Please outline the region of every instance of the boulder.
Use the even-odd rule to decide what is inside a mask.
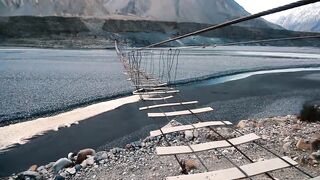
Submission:
[[[64,168],[69,167],[73,164],[72,161],[66,158],[62,158],[60,159],[54,163],[54,165],[52,167],[55,174],[57,174],[60,170]]]
[[[36,172],[38,167],[37,165],[33,165],[27,170]]]
[[[296,146],[298,149],[303,150],[310,150],[311,147],[309,142],[302,139],[301,139],[297,142]]]
[[[87,159],[88,156],[94,156],[95,154],[95,150],[87,148],[87,149],[80,150],[77,155],[76,162],[76,164],[80,164],[86,159]]]

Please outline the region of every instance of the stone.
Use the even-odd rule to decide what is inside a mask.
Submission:
[[[102,152],[97,152],[94,158],[96,162],[98,162],[102,160],[104,160],[108,158],[108,154],[104,151],[100,151]]]
[[[237,128],[242,129],[246,127],[247,125],[247,120],[243,120],[239,121],[239,123],[237,124]]]
[[[60,175],[56,175],[54,179],[55,180],[65,180],[65,177],[64,177]]]
[[[27,179],[27,178],[39,180],[42,179],[41,175],[37,172],[28,170],[28,171],[23,172],[18,175],[18,177],[22,178],[23,179]]]
[[[73,152],[70,152],[68,155],[68,159],[72,160],[70,161],[75,161],[75,158],[77,154]]]
[[[52,168],[55,163],[56,162],[50,162],[49,164],[45,165],[45,168],[48,169]]]
[[[181,162],[183,169],[183,171],[190,172],[190,171],[198,168],[198,163],[194,160],[182,160]]]
[[[248,127],[255,127],[257,123],[256,121],[250,120],[242,120],[238,122],[237,127],[237,128],[242,129]],[[263,122],[260,122],[260,126],[259,124],[260,127],[264,126]]]
[[[78,164],[76,164],[75,167],[74,167],[77,172],[81,170],[82,168],[82,166]]]
[[[33,165],[27,170],[31,171],[35,171],[36,173],[38,166],[37,165]]]
[[[261,136],[261,139],[265,140],[269,140],[270,138],[270,137],[264,134]]]
[[[52,167],[55,174],[57,174],[60,170],[64,168],[69,167],[73,164],[72,161],[66,158],[62,158],[60,159],[54,163],[54,165]]]
[[[285,141],[285,143],[290,141],[290,136],[287,136],[283,141],[284,143]]]
[[[116,148],[118,147],[112,149],[109,151],[113,154],[117,154],[121,152],[123,150],[120,148]]]
[[[320,150],[316,151],[318,152],[314,152],[308,157],[311,159],[316,160],[320,160]]]
[[[194,130],[193,133],[193,137],[195,138],[199,137],[199,132],[196,130]]]
[[[91,156],[89,157],[85,160],[87,165],[93,165],[95,161],[94,162],[94,158],[95,157]]]
[[[288,153],[289,152],[289,148],[291,144],[291,142],[286,142],[283,146],[283,152]]]
[[[80,150],[77,155],[76,162],[76,164],[80,164],[86,159],[87,159],[88,156],[95,156],[95,152],[96,154],[95,150],[88,148],[86,149]]]
[[[67,167],[66,172],[72,175],[73,175],[77,172],[76,171],[75,167],[71,167],[73,168],[68,168]]]
[[[310,143],[310,148],[312,152],[314,152],[320,150],[320,138],[316,138],[318,139],[312,139]]]
[[[130,144],[126,144],[125,149],[130,150],[134,147]]]
[[[189,130],[185,131],[185,138],[189,140],[191,140],[193,137],[193,131],[192,130]]]
[[[169,128],[182,125],[182,124],[177,121],[173,119],[174,120],[171,120],[168,124],[163,127],[164,128]]]
[[[300,150],[310,150],[310,143],[309,143],[306,141],[302,139],[301,139],[297,142],[296,147]]]
[[[300,125],[298,124],[296,124],[292,126],[292,130],[297,131],[302,129]]]

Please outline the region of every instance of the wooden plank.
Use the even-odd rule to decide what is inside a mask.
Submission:
[[[233,138],[229,140],[231,144],[232,143],[234,145],[238,145],[246,143],[249,141],[252,141],[260,139],[260,137],[254,133],[249,133],[251,134],[247,134],[236,138]]]
[[[280,169],[284,168],[289,167],[292,165],[297,165],[298,163],[286,156],[285,157],[281,157],[287,161],[288,162],[286,162],[279,158],[269,159],[271,160],[260,161],[252,164],[248,164],[243,166],[241,166],[241,169],[247,173],[249,177],[250,176],[253,176],[258,175],[263,173]],[[289,162],[290,164],[286,163]]]
[[[167,83],[163,83],[159,84],[145,84],[137,85],[138,87],[143,88],[151,88],[149,87],[153,88],[156,87],[160,87],[168,85]]]
[[[192,101],[188,102],[183,102],[175,103],[161,104],[150,106],[142,107],[138,109],[140,110],[145,110],[157,108],[166,107],[176,106],[185,105],[196,104],[199,102],[197,101]]]
[[[168,177],[167,176],[166,180],[231,180],[244,178],[246,177],[239,169],[235,168],[228,168],[230,169],[226,169],[214,171],[204,173],[192,174],[188,175],[184,175]]]
[[[290,158],[286,156],[285,157],[281,157],[284,159],[289,162],[290,162],[290,164],[286,163],[286,162],[279,158],[276,158],[249,164],[241,166],[240,167],[241,171],[242,170],[250,177],[269,172],[289,167],[292,165],[296,165],[299,163],[297,163]],[[247,176],[240,171],[240,170],[235,167],[231,168],[220,170],[208,172],[189,175],[184,175],[169,177],[165,178],[168,180],[194,180],[192,179],[203,180],[211,179],[218,180],[224,180],[237,179],[244,178]]]
[[[214,110],[210,107],[205,107],[207,108],[191,109],[190,111],[188,110],[176,111],[172,112],[156,113],[148,113],[148,117],[156,118],[157,117],[167,117],[165,116],[169,117],[176,116],[187,115],[203,113],[212,111]]]
[[[167,91],[156,91],[142,92],[135,91],[134,90],[133,95],[152,95],[163,94],[167,94],[178,93],[181,91],[177,90],[171,90]]]
[[[169,99],[174,97],[172,96],[169,96],[165,97],[156,98],[148,97],[144,97],[143,100],[148,101],[159,101]]]
[[[163,134],[167,134],[180,131],[189,130],[197,128],[199,128],[211,126],[217,126],[228,125],[232,125],[232,123],[228,121],[210,121],[208,122],[203,122],[190,125],[185,125],[173,127],[167,128],[162,128],[161,127],[161,131],[159,130],[151,131],[150,134],[151,137],[162,135],[162,133],[161,132],[162,130]]]
[[[187,146],[181,146],[161,147],[156,147],[156,151],[159,156],[170,155],[179,154],[183,154],[197,152],[205,151],[214,149],[219,148],[231,147],[232,145],[225,140],[221,140],[223,141],[215,141],[204,143]],[[229,141],[234,145],[238,145],[250,142],[255,140],[260,139],[260,137],[253,133],[245,135],[239,137],[230,139]]]
[[[149,90],[173,90],[173,88],[165,87],[157,87],[153,88],[151,87],[149,88],[144,88],[142,89]]]

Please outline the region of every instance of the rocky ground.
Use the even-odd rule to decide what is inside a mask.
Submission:
[[[238,165],[251,163],[234,148],[227,148],[186,155],[178,155],[178,160],[184,165],[182,170],[174,156],[169,156],[161,157],[156,155],[155,146],[167,146],[167,141],[173,145],[195,144],[204,142],[222,140],[212,129],[206,128],[202,128],[195,131],[188,131],[170,134],[165,137],[147,137],[146,139],[128,144],[122,148],[114,148],[108,151],[95,152],[93,149],[86,149],[82,150],[77,153],[71,153],[66,157],[59,160],[40,167],[32,166],[29,170],[10,177],[10,179],[114,179],[165,179],[165,177],[181,175],[183,170],[190,174],[205,172],[206,170],[203,164],[211,171],[234,167],[225,157],[227,157]],[[320,176],[320,123],[312,123],[302,122],[295,116],[286,116],[261,119],[244,120],[240,121],[236,127],[224,128],[226,127],[216,127],[215,130],[227,138],[239,137],[242,133],[246,134],[254,132],[262,138],[256,142],[282,156],[289,156],[300,164],[297,166],[313,176]],[[238,146],[239,149],[247,154],[254,162],[276,157],[253,142]],[[275,171],[269,174],[278,179],[308,179],[308,177],[294,168],[287,168],[287,169]],[[259,175],[252,179],[268,179],[267,175]],[[172,121],[166,126],[175,126],[180,124],[177,121]]]

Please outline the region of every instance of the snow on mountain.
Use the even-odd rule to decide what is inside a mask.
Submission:
[[[248,12],[233,0],[0,0],[0,16],[19,16],[23,15],[40,16],[85,16],[101,18],[111,17],[119,15],[122,15],[130,17],[138,17],[144,19],[164,21],[187,22],[192,22],[214,24],[222,22],[238,17],[248,15]],[[278,27],[262,19],[261,19],[242,24],[245,25],[260,27],[269,27],[278,28]]]
[[[300,31],[320,32],[320,2],[294,9],[291,10],[285,13],[279,17],[275,19],[272,20],[272,22],[276,23],[289,30]]]

